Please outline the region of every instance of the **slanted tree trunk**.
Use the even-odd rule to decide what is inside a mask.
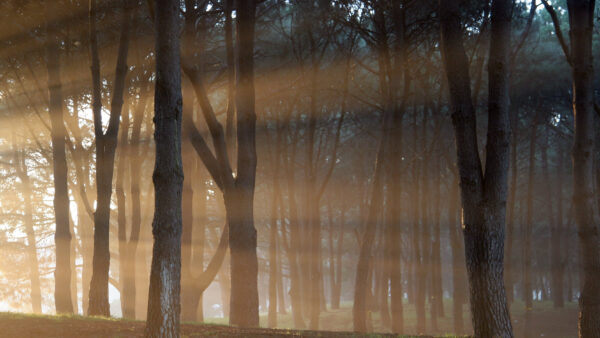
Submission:
[[[573,102],[575,122],[575,131],[573,153],[574,198],[575,218],[577,223],[583,270],[583,286],[579,303],[580,308],[578,330],[580,337],[600,337],[600,285],[597,280],[600,275],[600,232],[594,198],[593,179],[593,162],[594,132],[594,105],[592,42],[595,0],[568,0],[573,80]]]
[[[512,328],[505,293],[503,275],[503,253],[510,138],[508,76],[508,59],[511,25],[512,0],[493,0],[491,12],[491,32],[488,70],[489,78],[488,105],[488,128],[485,171],[483,170],[478,149],[475,112],[472,101],[468,63],[462,42],[460,13],[457,2],[440,0],[439,7],[441,34],[441,48],[444,66],[448,82],[453,124],[455,132],[463,214],[462,219],[466,261],[469,280],[472,321],[476,337],[513,337]]]
[[[180,31],[180,2],[175,0],[156,0],[154,9],[155,19],[156,80],[155,89],[155,129],[156,157],[153,178],[155,193],[155,210],[152,226],[154,241],[150,279],[147,319],[145,333],[146,337],[179,337],[180,307],[181,241],[182,226],[181,199],[184,176],[181,155],[181,134],[182,106],[179,35]]]
[[[63,116],[63,98],[60,71],[60,59],[58,23],[57,10],[53,9],[51,4],[46,3],[45,9],[47,30],[47,34],[45,50],[46,54],[46,65],[48,76],[49,109],[51,128],[54,192],[54,208],[56,224],[55,238],[56,252],[55,289],[54,293],[55,299],[56,313],[73,313],[70,282],[71,274],[70,247],[71,239],[69,209],[68,178],[65,148],[66,131]]]

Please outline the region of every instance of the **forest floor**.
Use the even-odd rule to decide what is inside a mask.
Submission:
[[[57,316],[10,313],[0,313],[0,337],[143,337],[145,323],[140,321],[105,318],[61,315]],[[226,320],[207,319],[217,323],[184,323],[181,327],[181,337],[284,337],[288,336],[301,337],[401,337],[387,333],[361,335],[347,331],[351,329],[351,309],[345,306],[341,309],[324,312],[321,317],[322,331],[305,331],[286,329],[268,329],[264,328],[244,329],[222,325]],[[537,302],[532,313],[532,331],[530,337],[576,337],[577,313],[577,303],[568,303],[564,309],[553,309],[550,302]],[[446,316],[438,319],[438,330],[432,330],[430,319],[427,319],[427,331],[439,336],[451,337],[452,327],[451,308],[447,307]],[[523,305],[516,302],[511,309],[511,316],[516,337],[523,337],[524,309]],[[412,307],[408,304],[405,308],[405,328],[407,333],[415,332]],[[373,331],[386,332],[376,312],[372,314]],[[279,315],[278,327],[292,326],[289,315]],[[465,312],[464,321],[465,327],[470,328],[469,312]],[[261,326],[265,319],[261,317]]]
[[[59,337],[64,338],[87,337],[143,337],[145,322],[139,321],[106,318],[62,315],[55,316],[47,315],[38,315],[2,312],[0,316],[0,337]],[[304,331],[285,329],[271,329],[261,328],[247,329],[215,324],[183,323],[181,327],[181,337],[188,337],[410,337],[387,334],[372,334],[362,335],[350,332],[314,331]]]

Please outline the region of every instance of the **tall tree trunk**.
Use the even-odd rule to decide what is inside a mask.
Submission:
[[[96,0],[91,0],[90,5],[90,40],[92,63],[92,102],[95,140],[96,144],[96,172],[97,206],[94,216],[94,229],[93,270],[90,286],[88,315],[110,316],[110,308],[108,296],[108,286],[110,262],[109,237],[110,219],[110,209],[115,152],[118,140],[119,126],[125,88],[125,80],[127,72],[127,58],[129,46],[131,7],[132,0],[124,1],[121,17],[121,28],[111,104],[109,125],[106,132],[103,131],[102,120],[101,85],[96,26]]]
[[[512,131],[511,136],[511,143],[510,168],[511,172],[508,201],[508,208],[506,236],[505,265],[505,281],[507,293],[507,300],[510,304],[513,300],[514,279],[513,275],[514,266],[512,257],[514,230],[517,218],[516,211],[516,194],[518,187],[518,158],[517,153],[518,147],[518,133],[519,129],[518,120],[518,111],[511,112],[511,127]]]
[[[579,303],[580,308],[578,330],[580,337],[600,337],[600,284],[596,281],[600,275],[600,232],[593,191],[593,160],[594,132],[594,117],[593,104],[594,100],[593,77],[592,42],[595,0],[567,0],[570,26],[571,54],[573,77],[573,102],[575,121],[575,131],[573,153],[574,198],[575,216],[581,248],[581,254],[583,270],[583,286]]]
[[[46,13],[47,36],[45,49],[46,55],[46,65],[48,76],[49,109],[51,128],[54,192],[54,208],[56,224],[55,238],[56,254],[55,286],[54,291],[56,313],[73,313],[70,284],[71,272],[70,251],[71,235],[69,221],[69,213],[68,178],[65,148],[65,141],[66,133],[63,116],[63,98],[60,74],[60,59],[58,23],[58,19],[55,15],[57,11],[50,7],[54,6],[46,3],[45,8]]]
[[[342,208],[340,216],[340,221],[337,240],[336,254],[336,263],[335,282],[334,287],[332,290],[332,300],[331,309],[339,309],[340,307],[342,286],[342,271],[343,263],[342,265],[343,250],[344,240],[345,230],[344,232],[345,224],[345,208]]]
[[[453,321],[454,333],[458,335],[464,333],[463,320],[464,286],[463,288],[464,280],[463,276],[464,274],[463,266],[464,258],[464,251],[461,244],[460,235],[460,220],[461,209],[459,203],[460,198],[458,176],[455,177],[450,193],[449,216],[448,226],[452,255],[452,280],[453,288],[452,292],[453,296]]]
[[[295,163],[296,143],[293,138],[292,144],[285,161],[286,165],[286,182],[288,193],[288,198],[290,238],[288,261],[290,272],[290,294],[292,309],[292,315],[294,323],[294,327],[300,329],[305,328],[306,325],[303,318],[302,278],[302,272],[299,265],[299,260],[304,258],[297,256],[302,254],[301,250],[302,246],[300,235],[300,227],[296,200]]]
[[[538,118],[539,112],[535,112],[530,129],[529,152],[529,160],[528,179],[526,203],[527,210],[526,219],[526,223],[523,236],[523,268],[522,272],[523,278],[523,288],[525,307],[525,330],[524,334],[531,337],[531,313],[533,309],[533,299],[532,294],[533,290],[532,283],[532,246],[533,224],[533,206],[535,170],[536,161],[535,160],[537,133]]]
[[[268,309],[268,327],[273,328],[277,326],[277,285],[278,281],[277,244],[277,212],[278,205],[277,201],[278,177],[277,179],[278,171],[278,166],[279,158],[277,156],[272,160],[275,161],[275,169],[273,175],[274,184],[271,210],[271,214],[269,242],[269,283],[268,290],[269,288],[268,297],[269,302]]]
[[[156,158],[153,179],[155,191],[155,208],[152,226],[154,241],[150,279],[147,317],[145,335],[149,337],[179,337],[180,309],[181,238],[182,228],[181,199],[184,176],[181,155],[181,132],[182,106],[179,35],[180,31],[180,1],[170,0],[155,0],[156,83],[155,88],[155,128]]]
[[[382,206],[383,192],[384,159],[389,142],[391,121],[393,117],[393,113],[390,106],[385,108],[382,123],[382,132],[379,142],[373,175],[373,185],[364,234],[360,246],[359,260],[355,277],[353,315],[354,330],[358,332],[367,332],[367,290],[371,290],[371,284],[369,281],[369,277],[371,270],[371,264],[372,246],[375,239],[378,218]]]
[[[195,321],[197,316],[197,311],[199,299],[199,291],[192,275],[192,252],[193,250],[192,241],[194,229],[194,195],[193,184],[195,169],[195,160],[192,147],[189,141],[189,136],[184,127],[182,138],[183,167],[185,175],[183,184],[182,205],[182,249],[181,292],[182,321]],[[189,86],[184,85],[183,92],[184,101],[183,106],[184,123],[193,123],[192,119],[193,111],[193,96]]]
[[[238,153],[237,160],[238,173],[235,184],[235,190],[225,193],[226,206],[230,230],[229,235],[231,262],[230,324],[245,327],[255,327],[259,326],[258,305],[258,264],[256,251],[257,245],[257,234],[254,225],[253,206],[256,170],[256,154],[255,131],[256,119],[255,108],[254,71],[254,50],[255,0],[237,1],[237,22],[238,78],[236,90],[237,124]]]
[[[135,319],[135,312],[132,314],[129,307],[131,303],[130,298],[132,294],[124,291],[127,279],[126,275],[131,273],[130,260],[132,259],[128,252],[127,227],[126,197],[124,187],[124,180],[126,172],[126,162],[131,160],[129,148],[129,110],[126,106],[122,121],[123,126],[121,127],[119,139],[119,160],[117,166],[115,189],[117,200],[118,245],[119,257],[119,283],[121,311],[123,318]]]
[[[473,105],[471,93],[467,59],[462,42],[460,13],[456,2],[440,0],[439,6],[443,63],[448,80],[453,124],[455,133],[463,212],[462,222],[465,245],[465,252],[469,281],[472,321],[476,337],[513,337],[512,327],[507,304],[503,277],[503,253],[510,137],[508,75],[508,59],[512,10],[512,0],[496,0],[492,1],[490,47],[488,68],[489,80],[488,105],[488,128],[485,171],[483,170],[478,149],[475,111]]]
[[[556,221],[552,224],[551,233],[551,269],[551,292],[554,305],[555,308],[564,308],[564,273],[562,237],[564,236],[563,227],[563,192],[562,181],[565,176],[563,168],[565,164],[564,151],[562,145],[558,145],[558,153],[559,159],[555,177],[556,187],[557,205],[556,209],[557,213]]]
[[[25,231],[27,239],[27,260],[29,265],[30,287],[30,292],[32,312],[38,314],[42,314],[42,305],[39,266],[39,262],[37,254],[37,241],[34,227],[33,214],[33,207],[31,199],[32,195],[32,189],[27,167],[25,160],[25,152],[16,152],[16,161],[17,173],[21,181],[21,193],[23,197]]]

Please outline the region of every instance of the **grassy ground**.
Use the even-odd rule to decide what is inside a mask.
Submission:
[[[567,303],[563,309],[554,309],[551,301],[535,302],[532,314],[532,337],[553,337],[560,338],[577,337],[577,303]],[[327,331],[352,331],[352,303],[343,304],[340,310],[329,310],[321,314],[320,321],[320,329]],[[444,336],[450,333],[455,333],[452,315],[452,303],[451,299],[445,299],[445,316],[437,319],[437,329],[433,328],[429,315],[427,319],[425,333],[440,336]],[[511,307],[511,316],[515,337],[524,337],[525,309],[523,302],[516,301]],[[413,305],[405,304],[404,309],[404,334],[418,334],[416,327],[416,313]],[[372,320],[372,332],[389,332],[388,328],[383,325],[378,312],[373,312],[371,316]],[[470,312],[467,304],[464,304],[463,322],[465,331],[460,334],[473,334],[472,330]],[[293,328],[293,320],[290,314],[283,315],[279,314],[277,328]],[[206,318],[206,323],[227,324],[228,318]],[[267,315],[261,315],[261,326],[267,326]]]
[[[143,337],[144,322],[138,321],[76,316],[53,316],[7,313],[0,313],[0,337]],[[400,337],[395,335],[384,333],[388,330],[383,327],[378,313],[372,313],[373,331],[383,333],[363,335],[349,332],[352,328],[351,306],[345,303],[340,310],[324,312],[321,317],[321,331],[301,331],[288,329],[293,325],[290,314],[278,316],[278,329],[243,329],[226,326],[227,318],[208,318],[206,323],[182,323],[181,332],[183,337],[283,337],[287,336],[306,337]],[[576,303],[568,303],[564,309],[553,309],[551,302],[537,302],[532,313],[532,323],[533,331],[531,337],[576,337],[577,307]],[[446,316],[438,319],[438,329],[434,330],[428,317],[426,333],[438,336],[453,337],[448,333],[453,331],[453,323],[451,315],[451,301],[446,301]],[[511,316],[516,337],[524,337],[523,330],[525,308],[521,303],[515,303],[511,308]],[[405,334],[416,334],[414,306],[406,304],[405,309]],[[470,316],[465,305],[464,321],[465,327],[470,329]],[[266,316],[261,316],[261,325],[266,327]]]
[[[70,316],[63,315],[59,316],[37,315],[10,313],[0,313],[0,337],[59,337],[64,338],[87,337],[143,337],[144,322],[127,320],[98,318],[94,317]],[[396,335],[386,334],[375,334],[361,335],[349,332],[303,331],[280,329],[243,329],[222,325],[212,324],[184,323],[181,327],[181,337],[285,337],[289,336],[300,337],[401,337]]]

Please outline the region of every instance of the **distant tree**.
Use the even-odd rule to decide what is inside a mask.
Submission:
[[[51,125],[52,150],[54,181],[54,207],[56,223],[55,239],[56,247],[55,294],[55,305],[57,313],[73,313],[70,284],[71,270],[70,250],[71,240],[68,187],[68,173],[65,146],[66,130],[64,125],[63,110],[64,104],[60,68],[60,38],[58,14],[61,2],[50,3],[46,2],[45,7],[46,31],[46,65],[48,76],[49,109]]]

